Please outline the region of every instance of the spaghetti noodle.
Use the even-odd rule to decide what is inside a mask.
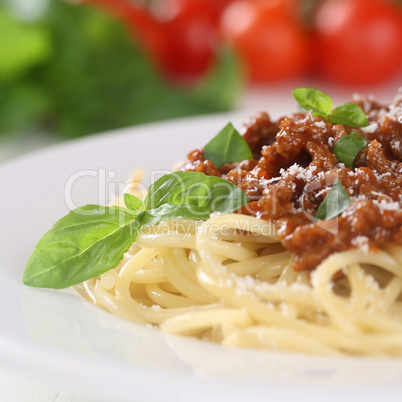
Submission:
[[[159,225],[140,235],[138,239],[116,269],[76,287],[80,294],[106,310],[134,322],[160,325],[165,332],[192,336],[234,346],[248,346],[322,354],[350,353],[368,355],[386,354],[402,355],[402,303],[399,299],[402,291],[402,252],[400,247],[390,247],[387,251],[363,253],[354,249],[334,254],[323,261],[311,275],[306,271],[299,273],[292,269],[292,255],[281,247],[269,223],[253,218],[234,214],[213,217],[204,223],[173,221]],[[235,234],[240,224],[248,228],[247,234]],[[333,275],[341,270],[344,276],[333,283]]]

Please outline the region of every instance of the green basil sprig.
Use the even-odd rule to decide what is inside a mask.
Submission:
[[[100,275],[116,266],[135,239],[139,228],[135,228],[136,217],[125,208],[113,207],[102,207],[98,205],[88,205],[74,210],[57,222],[42,238],[37,245],[27,264],[22,281],[29,286],[49,288],[63,288],[77,284],[89,279]]]
[[[330,97],[321,91],[314,88],[298,88],[292,91],[293,95],[296,100],[304,109],[312,111],[314,116],[321,116],[333,124],[342,124],[354,127],[363,127],[369,124],[367,117],[361,108],[353,103],[349,102],[343,104],[333,110],[333,103]]]
[[[203,153],[204,153],[204,158],[211,161],[218,168],[226,163],[237,162],[252,158],[252,153],[247,143],[230,122],[209,142],[205,145]]]
[[[315,215],[315,219],[324,220],[328,220],[336,217],[346,210],[350,203],[350,198],[348,194],[342,184],[336,179],[332,188],[324,200],[320,205]]]
[[[124,195],[126,207],[105,207],[97,205],[89,205],[75,209],[57,222],[42,238],[37,245],[26,266],[22,282],[29,286],[58,289],[72,286],[100,275],[117,266],[124,254],[135,240],[139,230],[172,218],[206,220],[214,211],[224,214],[233,212],[249,202],[244,192],[234,184],[218,177],[207,176],[197,172],[175,172],[162,177],[151,186],[144,202],[129,194]]]
[[[333,103],[330,97],[324,93],[316,89],[312,88],[298,88],[294,90],[293,89],[292,93],[297,102],[306,110],[312,110],[314,115],[318,115],[327,118],[331,112],[333,107]]]
[[[368,126],[369,122],[366,116],[361,108],[355,104],[350,102],[347,102],[334,109],[329,116],[329,121],[333,124],[340,124],[347,125],[353,127],[363,127]]]
[[[137,214],[145,210],[142,200],[132,194],[126,193],[124,195],[124,202],[127,208],[131,211],[135,211],[138,213]]]
[[[341,137],[335,144],[333,150],[334,153],[341,162],[345,163],[348,167],[353,168],[353,164],[356,157],[360,151],[366,147],[368,143],[366,139],[365,139],[356,132],[351,133]]]
[[[147,212],[146,216],[143,219],[143,227],[149,226],[160,222],[175,218],[182,219],[194,219],[207,220],[212,212],[220,213],[224,214],[232,212],[247,204],[248,200],[244,192],[238,187],[231,182],[229,186],[228,181],[215,176],[208,176],[199,172],[176,172],[159,178],[149,189],[148,193],[144,201],[144,206]]]

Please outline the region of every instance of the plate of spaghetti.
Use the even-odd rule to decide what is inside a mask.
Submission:
[[[357,96],[351,101],[335,107],[329,96],[314,88],[294,89],[293,112],[279,107],[247,117],[243,113],[160,123],[98,136],[53,148],[6,165],[0,173],[4,180],[21,183],[10,198],[4,197],[2,210],[12,211],[5,219],[10,231],[2,236],[1,298],[7,325],[0,323],[0,333],[5,345],[0,347],[3,361],[65,386],[68,377],[73,388],[117,399],[133,399],[129,392],[135,388],[138,399],[174,398],[184,400],[209,397],[221,400],[260,400],[269,392],[280,400],[298,397],[302,391],[308,399],[339,399],[345,392],[374,401],[381,395],[397,401],[401,394],[402,340],[402,97],[400,92],[389,105],[381,105],[370,97]]]

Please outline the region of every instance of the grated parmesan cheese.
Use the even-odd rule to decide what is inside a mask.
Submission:
[[[376,132],[379,128],[379,126],[377,122],[372,122],[369,126],[363,127],[361,129],[364,133],[368,134],[372,134]]]
[[[352,245],[356,247],[364,254],[368,254],[369,250],[369,239],[365,236],[358,236],[354,238],[353,238],[351,242]]]
[[[401,209],[400,203],[396,202],[391,202],[387,201],[384,199],[380,200],[382,201],[374,200],[375,204],[377,204],[382,211],[397,211]]]

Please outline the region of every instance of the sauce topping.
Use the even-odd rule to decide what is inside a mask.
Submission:
[[[252,151],[254,158],[237,163],[230,163],[217,168],[210,160],[204,160],[202,148],[191,152],[181,170],[202,172],[208,175],[220,176],[240,187],[251,201],[240,212],[275,222],[284,247],[295,253],[294,270],[312,270],[331,253],[357,247],[361,252],[383,248],[391,243],[402,245],[402,90],[389,106],[380,105],[369,97],[354,97],[353,102],[361,107],[368,117],[370,124],[362,128],[330,123],[319,116],[314,116],[310,113],[297,113],[272,121],[267,113],[261,113],[247,120],[241,133]],[[352,200],[349,206],[339,217],[327,220],[315,221],[314,217],[319,207],[331,189],[336,179],[343,185]],[[357,156],[352,169],[340,162],[333,152],[334,145],[342,137],[355,131],[369,143]]]

